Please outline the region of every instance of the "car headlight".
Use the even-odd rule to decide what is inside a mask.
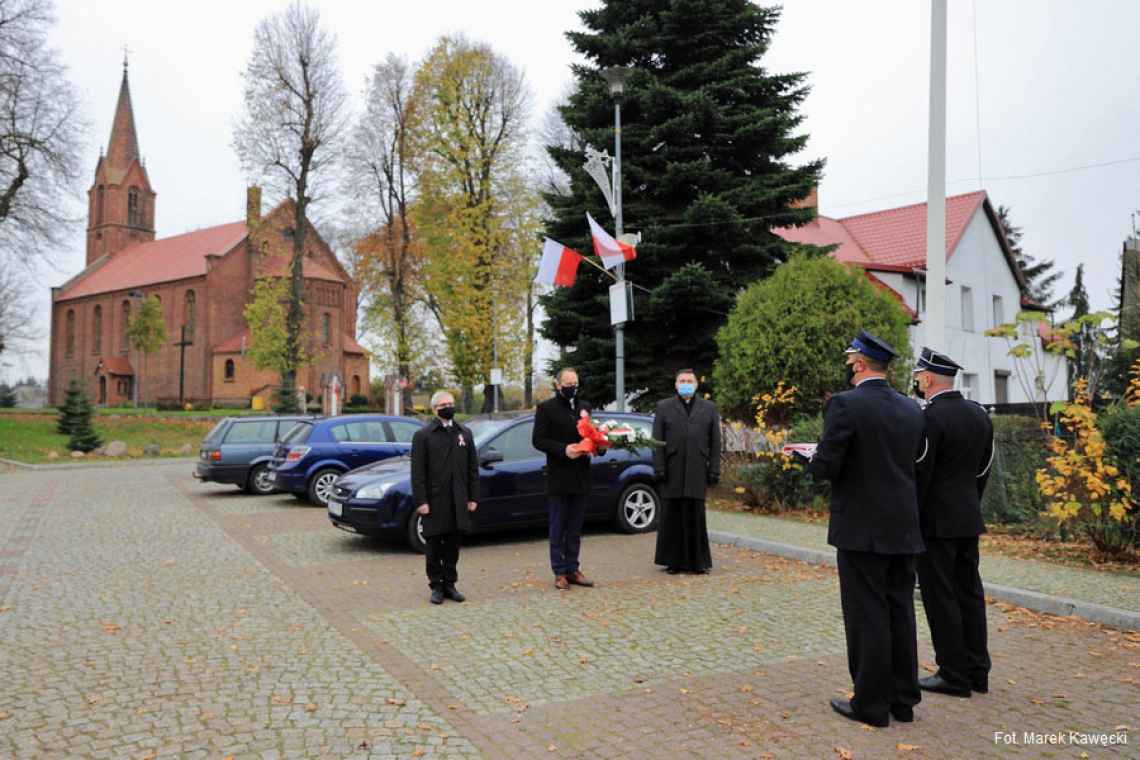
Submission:
[[[370,485],[363,487],[356,492],[356,498],[363,499],[379,499],[383,497],[387,491],[395,483],[389,482],[384,482],[378,484]]]

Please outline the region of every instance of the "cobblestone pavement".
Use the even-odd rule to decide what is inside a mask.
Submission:
[[[288,497],[248,497],[231,488],[195,484],[184,464],[108,470],[0,473],[0,758],[311,757],[667,758],[1004,757],[1136,757],[1140,708],[1140,635],[998,605],[990,606],[993,670],[990,694],[967,699],[927,696],[913,722],[870,731],[831,714],[826,700],[849,689],[835,575],[831,569],[714,545],[715,572],[708,576],[666,576],[651,564],[653,536],[623,536],[598,528],[584,538],[584,568],[600,582],[597,589],[552,590],[542,538],[534,533],[474,538],[460,558],[461,589],[470,596],[467,604],[428,605],[421,557],[401,547],[334,531],[322,512]],[[1073,743],[1068,730],[1127,738],[1128,745],[1107,748]],[[1058,733],[1064,745],[1027,745],[1024,732]],[[933,656],[925,628],[920,628],[920,657],[929,671]],[[995,741],[995,732],[1015,732],[1017,745]]]
[[[1140,612],[1140,577],[1064,566],[1054,563],[992,555],[982,552],[981,573],[986,582],[1085,601],[1116,608]],[[834,551],[826,542],[827,525],[802,522],[764,515],[710,511],[708,517],[709,529],[761,538],[802,547]]]

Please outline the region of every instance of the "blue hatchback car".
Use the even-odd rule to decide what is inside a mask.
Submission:
[[[291,493],[299,499],[305,499],[319,506],[326,506],[334,483],[341,474],[377,461],[409,454],[412,438],[423,422],[409,417],[369,415],[347,415],[314,420],[302,420],[283,438],[275,449],[270,468],[271,482],[277,490]]]
[[[532,446],[533,413],[512,416],[474,417],[469,423],[479,455],[479,507],[474,517],[478,533],[514,527],[543,525],[547,522],[546,457]],[[421,517],[415,513],[410,483],[410,456],[375,463],[338,478],[326,506],[333,526],[362,535],[404,538],[415,550],[424,551]],[[593,488],[585,519],[593,521],[610,520],[626,533],[646,532],[656,528],[660,502],[653,471],[651,450],[646,449],[635,452],[609,450],[605,455],[592,458]],[[646,415],[614,413],[598,416],[624,421],[651,434],[652,418]]]

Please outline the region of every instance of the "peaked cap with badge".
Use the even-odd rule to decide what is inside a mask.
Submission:
[[[923,347],[912,373],[927,371],[944,376],[953,377],[960,371],[965,369],[945,354],[935,351],[928,347]]]
[[[845,352],[846,354],[858,353],[880,362],[889,362],[898,356],[897,351],[886,342],[878,338],[865,330],[860,330],[859,334],[852,340]]]

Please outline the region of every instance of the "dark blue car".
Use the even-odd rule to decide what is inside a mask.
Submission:
[[[515,527],[544,525],[547,521],[545,455],[532,447],[533,413],[513,416],[476,417],[468,423],[474,435],[480,462],[479,507],[475,515],[476,530],[480,532]],[[421,520],[412,503],[409,456],[376,463],[338,478],[327,505],[331,522],[336,527],[363,535],[402,537],[417,551],[424,551]],[[647,449],[636,452],[612,451],[592,459],[593,489],[587,511],[587,521],[611,520],[622,530],[630,533],[652,531],[656,526],[660,500],[654,481],[651,452]],[[652,418],[643,414],[598,414],[602,420],[614,419],[624,421],[651,434]]]
[[[299,422],[281,441],[276,448],[270,467],[271,482],[277,490],[294,494],[297,498],[306,499],[319,506],[326,506],[335,481],[344,473],[384,459],[406,455],[410,452],[412,438],[423,422],[405,417],[370,415],[348,415]]]

